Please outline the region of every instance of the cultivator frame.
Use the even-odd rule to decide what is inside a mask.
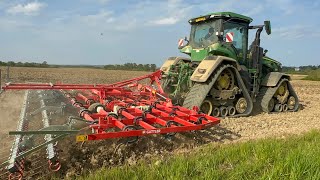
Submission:
[[[61,92],[73,107],[77,108],[79,117],[71,116],[68,119],[68,123],[60,126],[50,126],[44,100],[44,95],[39,94],[42,116],[44,128],[37,131],[30,131],[26,128],[8,132],[12,135],[16,135],[17,139],[21,140],[23,136],[44,135],[46,142],[38,146],[23,152],[19,152],[14,158],[19,163],[26,155],[46,146],[50,166],[54,166],[57,171],[60,167],[59,161],[54,154],[53,143],[66,136],[72,134],[77,134],[76,141],[82,142],[86,141],[116,138],[129,137],[127,143],[137,142],[138,136],[142,136],[154,134],[163,134],[168,137],[172,136],[178,132],[199,130],[211,127],[219,123],[219,119],[199,112],[196,106],[192,110],[179,106],[173,105],[170,99],[164,94],[160,81],[162,72],[160,70],[151,74],[128,80],[107,85],[101,84],[55,84],[49,83],[45,84],[29,83],[31,84],[13,83],[8,83],[2,88],[5,90],[55,90]],[[84,128],[77,129],[73,126],[78,120],[87,124]],[[21,168],[18,170],[11,168],[11,173],[20,172],[21,176],[23,175]],[[13,160],[11,160],[1,164],[8,165]],[[11,159],[15,156],[12,154]],[[91,129],[91,132],[86,131]]]

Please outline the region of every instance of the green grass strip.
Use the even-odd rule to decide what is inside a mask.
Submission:
[[[178,154],[160,163],[156,163],[156,157],[152,165],[142,161],[138,165],[132,166],[127,166],[108,168],[103,168],[91,174],[77,178],[79,179],[94,180],[117,179],[150,179],[154,180],[173,179],[238,179],[316,179],[320,179],[320,133],[315,130],[304,135],[291,137],[284,139],[277,139],[273,138],[225,145],[210,144],[204,147],[196,149],[187,154]]]

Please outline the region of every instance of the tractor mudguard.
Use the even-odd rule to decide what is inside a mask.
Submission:
[[[162,70],[164,74],[167,74],[169,72],[170,68],[171,65],[175,65],[181,60],[185,60],[190,61],[190,59],[185,57],[169,57],[164,63],[161,67],[160,70]]]
[[[202,60],[198,67],[196,69],[193,73],[190,79],[195,82],[206,82],[207,80],[217,67],[219,67],[219,65],[223,63],[226,64],[231,64],[235,66],[238,70],[240,70],[240,66],[236,60],[234,59],[223,56],[208,56],[203,60]]]
[[[288,74],[287,74],[279,72],[270,72],[270,73],[266,75],[266,76],[262,81],[261,85],[264,86],[268,87],[272,87],[276,86],[282,77],[284,77],[288,79],[290,82],[291,78]]]

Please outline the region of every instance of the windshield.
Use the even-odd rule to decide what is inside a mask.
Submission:
[[[214,20],[212,21],[206,21],[199,23],[193,24],[191,28],[191,32],[189,44],[194,48],[203,48],[208,46],[214,43],[218,42],[218,38],[216,35],[216,31],[217,33],[220,27],[220,22],[222,22],[218,20]]]
[[[240,23],[232,21],[228,21],[224,23],[224,34],[223,38],[225,42],[232,43],[232,44],[237,50],[237,52],[240,57],[241,58],[245,59],[247,48],[247,36],[248,38],[247,24],[243,23]]]

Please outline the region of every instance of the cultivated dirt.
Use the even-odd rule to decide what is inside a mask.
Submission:
[[[73,177],[88,172],[103,166],[110,167],[126,164],[132,165],[136,164],[139,159],[150,161],[154,156],[158,157],[160,161],[174,153],[185,152],[195,147],[210,143],[229,143],[248,140],[272,137],[277,137],[281,138],[289,136],[296,135],[315,129],[320,129],[319,114],[320,116],[320,82],[297,80],[293,80],[292,83],[302,104],[302,108],[299,112],[275,114],[269,114],[261,113],[255,116],[238,118],[230,118],[222,119],[219,125],[208,130],[178,134],[170,140],[166,139],[160,135],[154,135],[140,138],[137,143],[129,145],[125,144],[125,139],[116,139],[103,141],[89,142],[82,144],[74,142],[74,137],[67,138],[63,141],[59,142],[58,148],[61,150],[60,159],[63,165],[60,172],[55,175],[62,178]],[[59,81],[73,83],[107,83],[116,82],[128,78],[146,74],[146,72],[134,72],[112,71],[89,69],[74,69],[66,68],[52,69],[20,68],[16,68],[12,70],[12,78],[23,83],[23,81],[52,82]],[[7,91],[0,95],[0,116],[1,132],[0,136],[7,136],[3,134],[17,126],[13,123],[9,124],[2,121],[9,121],[5,117],[12,117],[10,122],[15,122],[19,116],[21,106],[17,105],[22,102],[23,92],[11,92]],[[9,100],[12,98],[16,99],[14,108],[7,108],[14,104]],[[151,163],[157,163],[156,160]]]
[[[10,154],[10,150],[12,143],[13,137],[9,137],[8,132],[14,130],[16,130],[17,126],[17,118],[18,118],[20,114],[20,110],[22,106],[24,93],[23,91],[19,91],[15,92],[11,91],[13,92],[7,92],[0,95],[0,165],[2,161],[7,160],[8,155]]]

